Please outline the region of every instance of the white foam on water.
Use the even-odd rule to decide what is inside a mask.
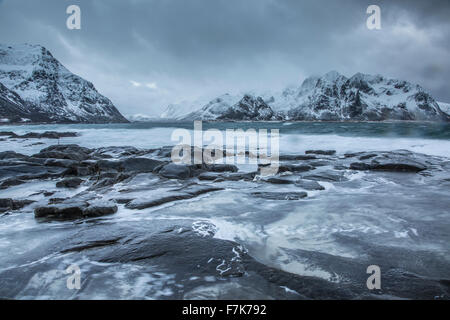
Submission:
[[[285,134],[280,136],[280,153],[302,153],[308,150],[315,149],[336,150],[339,155],[348,152],[377,151],[388,151],[404,149],[419,153],[438,156],[450,157],[450,140],[412,138],[384,137],[379,138],[375,137],[360,137],[332,135],[314,135],[292,134]]]

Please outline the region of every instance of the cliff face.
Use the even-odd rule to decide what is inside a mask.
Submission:
[[[42,46],[25,44],[12,46],[0,45],[0,82],[3,88],[0,98],[0,113],[3,120],[15,121],[19,118],[26,118],[32,121],[97,123],[128,122],[115,107],[109,99],[98,93],[93,84],[70,72]],[[14,109],[11,103],[15,105]]]

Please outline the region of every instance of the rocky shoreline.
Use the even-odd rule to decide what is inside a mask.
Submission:
[[[241,171],[237,166],[228,164],[176,165],[170,161],[171,146],[153,149],[139,149],[131,146],[119,147],[87,148],[73,144],[60,144],[45,148],[30,156],[13,151],[0,152],[0,191],[36,181],[53,181],[55,190],[42,190],[40,201],[0,197],[0,218],[29,209],[40,223],[74,221],[75,228],[58,234],[50,247],[43,248],[43,255],[54,253],[67,254],[78,253],[100,263],[135,264],[139,266],[157,265],[175,274],[176,282],[184,284],[184,289],[170,295],[170,298],[198,298],[212,293],[203,290],[205,277],[218,277],[224,289],[213,298],[233,298],[233,292],[240,291],[241,298],[312,299],[367,299],[393,297],[430,299],[436,296],[448,299],[450,278],[433,279],[421,277],[411,278],[398,268],[391,268],[384,281],[389,284],[382,290],[370,293],[365,287],[365,270],[355,271],[352,280],[336,283],[313,277],[295,275],[258,262],[239,243],[215,238],[215,226],[210,224],[196,225],[181,221],[143,221],[118,225],[95,219],[116,215],[119,210],[137,211],[186,201],[236,188],[256,199],[269,202],[302,201],[309,198],[310,194],[324,192],[326,184],[337,185],[351,181],[350,173],[366,172],[376,174],[413,175],[446,188],[450,186],[450,160],[416,153],[407,150],[337,154],[335,150],[310,150],[302,154],[281,154],[279,171],[276,176],[264,177],[259,175],[259,168],[253,171]],[[0,272],[1,296],[12,297],[19,292],[14,287],[14,280],[23,269],[10,269],[8,279]],[[77,134],[48,132],[43,134],[30,133],[20,136],[13,133],[0,133],[6,138],[43,138],[56,139]],[[417,259],[429,259],[420,252],[399,253]],[[71,195],[63,198],[55,196],[57,190],[72,190]],[[341,258],[339,264],[356,269],[356,263]],[[290,192],[276,190],[283,185],[293,188]],[[432,262],[446,267],[450,264],[445,260]],[[379,253],[373,253],[379,255],[386,264],[393,263]],[[188,278],[195,279],[187,284],[183,282]]]

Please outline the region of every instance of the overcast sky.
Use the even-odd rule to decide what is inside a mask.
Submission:
[[[280,90],[289,85],[299,85],[308,76],[322,74],[334,69],[349,77],[357,72],[380,74],[421,84],[438,100],[450,102],[450,0],[389,0],[383,1],[373,0],[184,0],[0,0],[0,42],[7,44],[24,43],[41,44],[51,51],[56,58],[70,70],[92,82],[100,92],[110,98],[124,115],[139,113],[156,116],[169,104],[205,96],[213,97],[226,92],[235,93],[247,90]],[[366,26],[366,9],[371,3],[381,6],[382,30],[368,30]],[[66,8],[73,3],[79,5],[82,13],[80,30],[68,30],[66,26]]]

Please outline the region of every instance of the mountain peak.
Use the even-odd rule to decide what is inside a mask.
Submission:
[[[322,80],[325,80],[331,82],[335,82],[340,79],[344,78],[347,79],[343,75],[336,71],[332,70],[321,77]]]
[[[26,105],[22,106],[29,114],[30,120],[35,121],[68,122],[128,122],[114,106],[110,100],[98,93],[93,84],[67,70],[46,48],[40,45],[23,44],[13,45],[0,44],[0,81],[9,91],[9,97],[12,93],[19,95]],[[0,104],[0,108],[6,108],[6,102]],[[2,99],[6,101],[6,96]]]

